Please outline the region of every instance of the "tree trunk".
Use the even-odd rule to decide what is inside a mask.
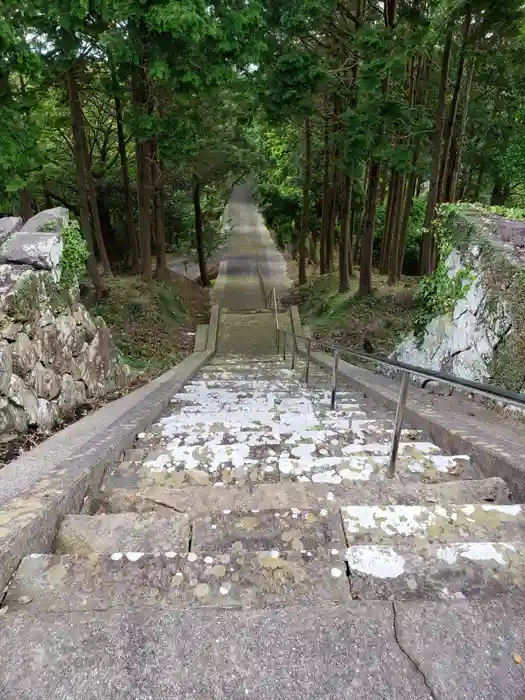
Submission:
[[[510,186],[499,177],[497,177],[494,184],[491,196],[491,205],[496,206],[504,206],[507,200],[510,195]]]
[[[165,223],[164,190],[164,176],[162,163],[159,159],[157,141],[155,137],[151,141],[151,171],[153,194],[153,224],[155,247],[156,263],[155,278],[164,278],[167,267],[166,258]]]
[[[373,161],[370,166],[369,171],[367,194],[365,207],[363,231],[360,264],[360,272],[359,295],[368,295],[372,293],[372,272],[373,238],[375,229],[377,206],[377,199],[379,187],[380,165],[378,161]]]
[[[322,214],[320,237],[320,275],[326,274],[326,243],[327,231],[329,224],[331,200],[330,173],[330,159],[329,126],[328,117],[325,115],[324,128],[324,158]],[[325,98],[325,113],[327,106],[327,98]]]
[[[356,216],[356,211],[354,206],[353,197],[353,182],[352,184],[352,189],[350,193],[350,197],[352,202],[350,213],[349,233],[348,254],[348,271],[349,277],[354,277],[354,236]]]
[[[195,229],[196,243],[199,267],[201,279],[201,283],[203,287],[209,287],[210,285],[207,269],[204,248],[203,231],[201,205],[200,202],[200,182],[195,182],[193,189],[193,200],[195,219]]]
[[[462,166],[463,152],[465,144],[470,98],[475,70],[475,58],[473,58],[468,69],[468,74],[465,92],[464,105],[462,115],[460,128],[456,131],[453,146],[455,154],[455,159],[451,169],[449,181],[448,201],[455,202],[457,198],[456,194],[459,175]]]
[[[466,52],[472,16],[471,8],[468,7],[465,14],[463,35],[458,64],[456,79],[451,103],[449,111],[448,121],[445,128],[445,136],[443,146],[443,153],[440,166],[440,180],[438,197],[438,201],[444,201],[443,196],[446,186],[446,182],[449,172],[454,130],[457,130],[457,114],[466,58]]]
[[[24,223],[30,219],[35,214],[30,194],[26,188],[19,189],[20,210],[20,214],[22,219]]]
[[[349,279],[350,275],[349,266],[349,251],[351,250],[350,241],[350,230],[352,182],[348,175],[345,174],[343,179],[341,217],[339,251],[339,292],[343,293],[349,290]]]
[[[383,230],[381,241],[380,258],[379,268],[381,274],[386,274],[388,270],[388,264],[391,244],[392,224],[392,216],[396,199],[398,179],[398,173],[392,169],[391,171],[388,197]]]
[[[89,203],[83,147],[82,122],[82,107],[73,68],[69,68],[66,75],[72,122],[72,129],[78,193],[81,228],[87,244],[88,252],[88,258],[87,263],[88,271],[95,289],[96,298],[100,298],[104,289],[103,284],[98,268],[94,253],[94,247],[89,210]]]
[[[81,133],[86,185],[88,192],[88,198],[93,226],[93,231],[101,262],[104,273],[111,278],[112,275],[111,267],[103,236],[98,207],[96,190],[91,168],[91,163],[87,141],[85,122],[83,112],[81,107],[80,115]],[[77,87],[79,102],[82,107],[80,94]],[[76,83],[75,75],[74,77]]]
[[[152,279],[152,253],[151,249],[152,223],[151,211],[152,189],[150,159],[151,148],[150,143],[139,138],[136,142],[136,162],[139,221],[139,231],[141,258],[141,274],[146,279]],[[139,114],[145,115],[148,111],[148,96],[146,67],[144,62],[139,66],[132,69],[132,82],[133,102]]]
[[[392,227],[390,253],[388,261],[388,266],[389,284],[393,285],[397,284],[400,275],[399,264],[399,248],[402,243],[404,247],[404,238],[402,242],[402,227],[403,209],[405,189],[405,176],[399,172],[395,199],[392,213],[391,222]]]
[[[299,287],[307,282],[306,269],[307,242],[309,233],[309,205],[310,191],[311,169],[311,149],[312,145],[311,124],[309,119],[306,119],[304,124],[305,136],[305,159],[304,172],[303,195],[303,207],[301,229],[299,243]]]
[[[123,113],[121,100],[118,94],[118,83],[114,67],[115,66],[111,65],[111,73],[113,88],[117,128],[118,146],[121,168],[121,172],[125,204],[125,214],[126,230],[130,249],[132,270],[137,274],[139,270],[139,245],[136,234],[133,217],[133,200],[130,186],[128,160],[123,122]]]
[[[432,226],[435,216],[439,193],[439,178],[442,148],[448,77],[452,40],[452,23],[448,24],[442,60],[437,113],[433,142],[433,152],[429,190],[427,200],[427,207],[424,225],[424,231],[421,248],[420,273],[426,275],[432,273],[432,243],[433,239]]]

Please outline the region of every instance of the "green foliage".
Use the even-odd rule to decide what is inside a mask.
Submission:
[[[456,304],[460,299],[464,298],[470,287],[474,278],[472,267],[467,263],[461,268],[452,273],[447,264],[447,258],[454,249],[466,244],[473,229],[471,224],[460,215],[471,208],[462,204],[446,204],[439,207],[438,215],[433,224],[433,229],[439,256],[439,262],[433,275],[422,278],[415,298],[416,310],[413,329],[416,342],[419,346],[423,343],[427,325],[435,318],[441,315],[451,314]]]
[[[76,220],[72,219],[62,224],[61,237],[63,246],[60,264],[60,285],[64,290],[69,290],[78,286],[79,280],[83,278],[86,273],[86,267],[88,256],[88,251],[86,243],[80,232],[80,226]]]
[[[423,278],[415,296],[416,310],[413,327],[416,344],[421,346],[424,340],[427,326],[433,319],[441,315],[451,314],[457,302],[465,296],[473,280],[473,276],[470,268],[459,269],[452,276],[444,262],[440,261],[433,275]]]

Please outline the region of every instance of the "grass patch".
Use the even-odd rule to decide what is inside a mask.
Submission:
[[[351,290],[341,295],[338,290],[338,273],[333,273],[316,278],[295,291],[302,316],[309,326],[314,336],[320,339],[333,342],[358,351],[366,351],[385,355],[391,352],[402,337],[411,331],[414,321],[415,308],[413,298],[419,282],[418,278],[406,277],[395,287],[389,287],[387,277],[377,274],[373,274],[374,295],[369,297],[357,297],[358,281],[357,276],[351,280]]]
[[[208,306],[208,295],[195,284],[176,275],[171,275],[164,281],[155,280],[147,281],[137,276],[117,276],[107,280],[107,296],[89,308],[91,315],[103,317],[125,362],[138,372],[156,373],[178,362],[193,349],[195,325],[207,322]]]

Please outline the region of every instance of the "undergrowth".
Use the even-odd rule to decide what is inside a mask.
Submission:
[[[396,287],[389,286],[385,276],[374,274],[373,280],[375,291],[374,296],[362,297],[357,295],[358,282],[357,278],[351,279],[351,290],[343,295],[338,292],[338,274],[335,273],[319,277],[303,286],[298,290],[301,313],[316,337],[335,342],[352,349],[383,354],[388,354],[405,334],[409,332],[413,324],[413,297],[418,280],[414,278],[404,278],[402,283]]]
[[[180,342],[181,330],[188,320],[188,311],[177,286],[171,282],[149,281],[133,276],[120,276],[106,280],[107,296],[89,308],[90,314],[102,316],[111,330],[117,347],[121,353],[125,362],[138,371],[162,369],[179,361],[183,353]]]

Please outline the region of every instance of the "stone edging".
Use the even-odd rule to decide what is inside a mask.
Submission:
[[[410,387],[405,415],[406,421],[414,428],[425,431],[440,448],[452,453],[469,455],[485,477],[502,477],[508,483],[514,502],[525,502],[525,470],[523,466],[523,456],[525,452],[525,432],[517,430],[505,431],[504,422],[501,417],[488,411],[484,420],[465,412],[451,411],[451,404],[447,397],[432,397],[433,405],[429,405],[429,395],[419,388]],[[395,382],[362,368],[340,360],[339,372],[356,390],[361,391],[369,398],[391,410],[396,410],[399,388]],[[312,352],[311,361],[332,372],[332,357],[326,353]],[[297,307],[291,307],[291,320],[294,333],[304,335]],[[297,352],[305,354],[304,343],[298,342]]]
[[[119,458],[122,451],[131,446],[136,434],[158,419],[166,408],[173,394],[177,392],[193,377],[215,352],[216,348],[219,310],[215,305],[211,311],[206,350],[195,352],[176,366],[150,383],[92,413],[51,437],[58,443],[56,449],[60,457],[52,468],[39,479],[27,487],[27,483],[0,507],[0,591],[4,588],[22,558],[30,553],[45,552],[51,548],[59,521],[67,512],[79,512],[83,506],[99,488],[106,466]],[[68,452],[68,431],[73,428],[77,431],[85,425],[86,441]],[[96,430],[97,413],[111,406],[112,422],[103,426],[100,432]],[[24,456],[9,465],[15,488],[17,469],[24,471]],[[38,453],[47,451],[45,441],[31,451],[31,461],[38,460]]]

